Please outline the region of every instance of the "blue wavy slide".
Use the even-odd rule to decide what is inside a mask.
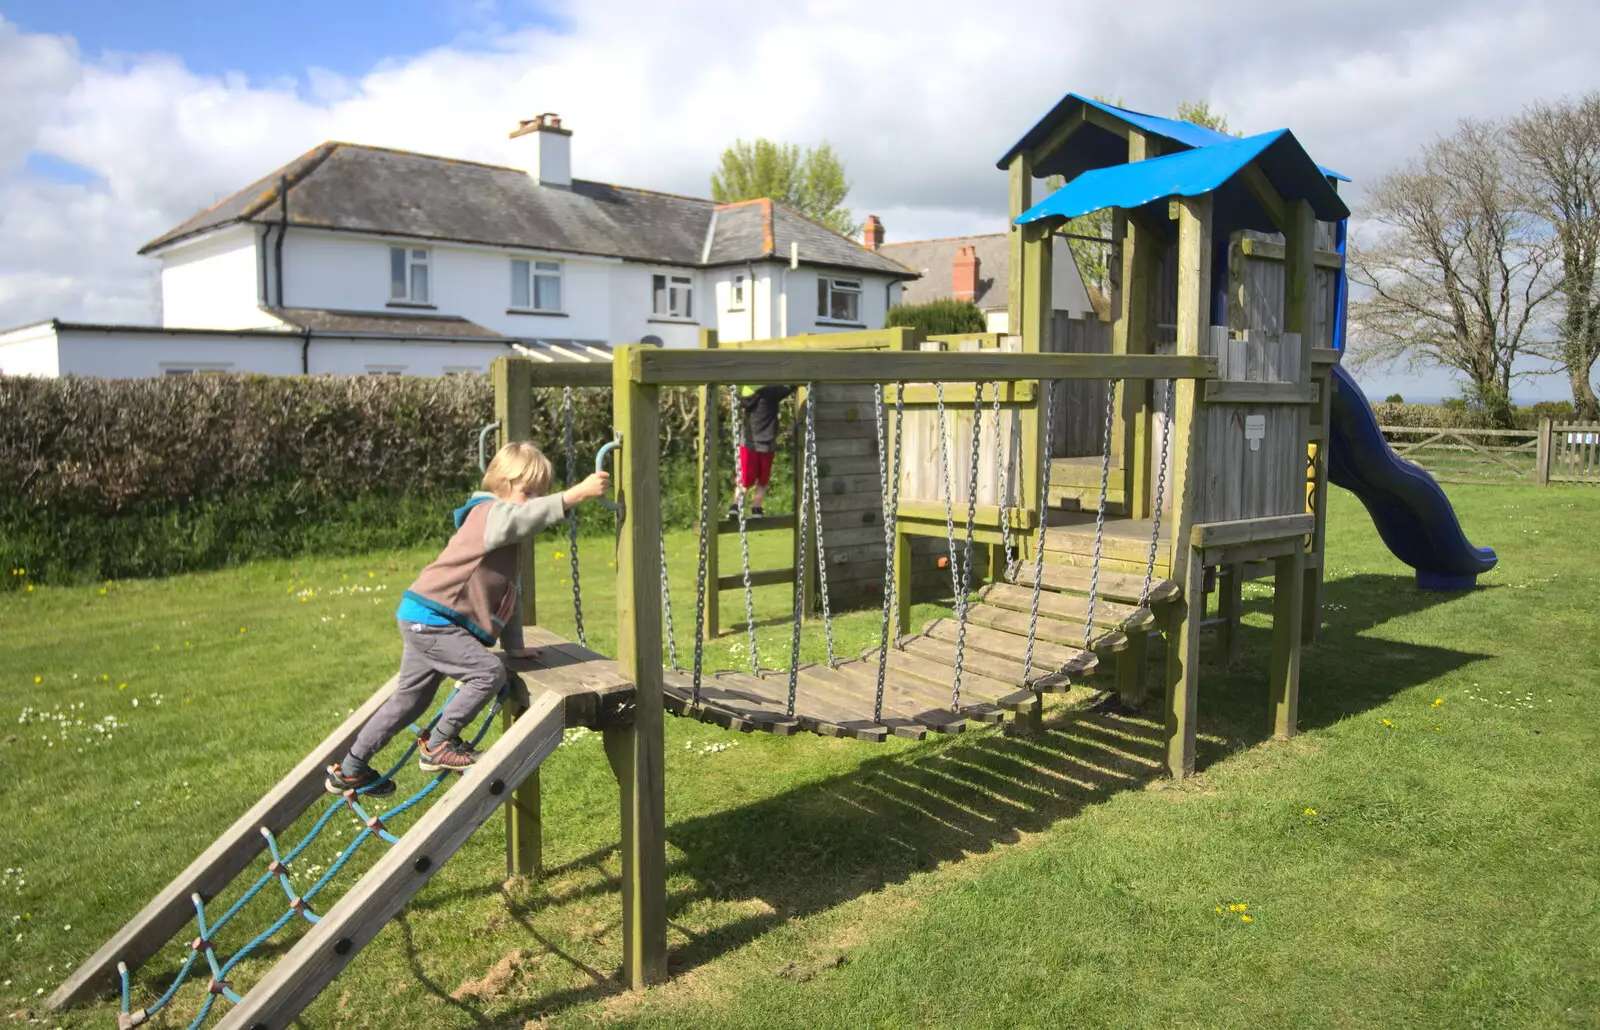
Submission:
[[[1498,559],[1492,549],[1471,546],[1449,501],[1439,484],[1423,469],[1395,454],[1379,430],[1375,412],[1351,375],[1341,365],[1332,365],[1333,396],[1331,402],[1329,481],[1355,494],[1368,510],[1384,543],[1398,559],[1416,570],[1418,586],[1423,589],[1456,590],[1472,588],[1478,575],[1493,569]]]

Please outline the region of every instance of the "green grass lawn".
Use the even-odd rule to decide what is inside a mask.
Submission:
[[[680,720],[667,721],[671,983],[637,996],[618,991],[617,795],[595,734],[574,734],[543,767],[547,878],[506,881],[498,820],[475,837],[302,1017],[305,1027],[1166,1027],[1600,1027],[1600,693],[1598,491],[1462,486],[1451,491],[1471,538],[1497,548],[1503,564],[1469,595],[1419,594],[1348,494],[1332,496],[1325,642],[1304,655],[1300,737],[1265,741],[1269,587],[1249,585],[1243,668],[1207,668],[1201,695],[1201,775],[1180,785],[1159,777],[1157,720],[1054,710],[1045,733],[1022,739],[987,730],[913,744],[739,735]],[[166,580],[11,592],[0,602],[0,992],[5,1013],[32,1007],[394,670],[396,596],[431,554],[417,552],[265,564]],[[604,541],[583,542],[590,644],[611,649],[614,575]],[[543,624],[571,632],[563,541],[541,546]],[[668,537],[683,655],[692,636],[693,537]],[[776,587],[760,592],[764,665],[786,661],[788,597]],[[229,952],[284,910],[275,886],[221,935]],[[136,1007],[160,993],[185,953],[173,945],[137,976]],[[742,665],[741,599],[726,596],[718,667]],[[875,643],[879,619],[869,611],[838,619],[841,654]],[[297,883],[349,842],[354,820],[339,822],[296,868]],[[203,977],[183,990],[157,1025],[184,1026],[202,1001]],[[44,1026],[113,1026],[112,1005],[51,1017]],[[805,657],[822,655],[821,627],[807,626]],[[235,980],[246,989],[265,964],[248,963]]]

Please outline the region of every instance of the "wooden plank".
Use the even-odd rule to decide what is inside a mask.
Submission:
[[[196,915],[189,897],[196,892],[207,901],[217,896],[266,846],[260,830],[263,826],[281,834],[315,802],[328,797],[324,787],[327,766],[344,757],[360,729],[393,692],[398,678],[391,678],[304,758],[100,948],[63,981],[45,1004],[53,1011],[115,992],[119,961],[137,970]]]
[[[1289,221],[1285,201],[1259,166],[1251,163],[1240,170],[1238,178],[1245,186],[1247,190],[1266,213],[1273,224],[1281,231],[1285,231]]]
[[[797,516],[792,513],[771,514],[760,516],[746,514],[746,533],[757,533],[779,531],[795,531],[797,527]],[[717,535],[738,535],[739,525],[737,518],[721,518],[717,524]],[[711,572],[708,568],[708,579]]]
[[[1154,619],[1148,608],[1127,605],[1097,597],[1094,611],[1096,624],[1123,630],[1130,630],[1150,625]],[[1089,597],[1042,591],[1039,597],[1039,613],[1061,620],[1084,622],[1088,614]],[[1032,611],[1032,587],[1007,584],[991,584],[981,589],[977,596],[986,603],[1018,611]]]
[[[1269,541],[1207,548],[1199,552],[1200,560],[1208,567],[1255,562],[1279,557],[1292,551],[1304,549],[1304,542],[1299,538],[1287,538]]]
[[[750,574],[750,584],[752,588],[762,586],[795,583],[796,571],[793,567],[786,569],[752,570]],[[716,582],[718,590],[742,590],[744,582],[742,573],[719,577]]]
[[[628,373],[639,384],[697,386],[707,382],[755,382],[803,385],[808,382],[873,384],[906,381],[984,382],[1041,379],[1215,379],[1216,359],[1203,355],[1009,353],[993,351],[955,352],[829,352],[801,351],[743,352],[639,347],[627,353]]]
[[[1027,635],[1030,618],[1029,613],[980,603],[972,606],[968,613],[969,623],[1021,636]],[[1044,640],[1070,647],[1084,647],[1084,623],[1059,620],[1042,614],[1036,624],[1036,639]],[[1089,648],[1097,652],[1117,652],[1127,647],[1128,634],[1107,627],[1097,626]]]
[[[963,693],[967,693],[967,677],[972,676],[1007,685],[1010,691],[1000,691],[989,685],[982,686],[988,700],[995,700],[1021,688],[1044,692],[1064,692],[1072,687],[1072,674],[1040,658],[1043,647],[1055,647],[1059,653],[1071,650],[1047,642],[1035,641],[1035,659],[1026,676],[1022,659],[1026,646],[1026,640],[983,627],[968,625],[963,646]],[[906,653],[938,662],[952,669],[959,627],[953,622],[938,620],[933,625],[939,632],[905,638],[900,643]],[[1013,644],[1022,646],[1005,654],[997,654],[993,642],[997,638],[1010,638]],[[989,647],[978,646],[979,637],[991,643]]]
[[[1552,420],[1548,418],[1541,418],[1539,422],[1538,431],[1534,478],[1537,485],[1544,486],[1548,485],[1550,477],[1551,434]]]
[[[544,362],[524,357],[510,359],[527,362],[530,368],[530,387],[562,387],[587,388],[610,387],[612,383],[611,361],[597,359],[592,362]]]
[[[1338,349],[1330,348],[1313,347],[1311,353],[1311,360],[1314,364],[1325,365],[1335,364],[1339,362],[1341,353]]]
[[[816,334],[738,341],[721,341],[718,348],[724,350],[757,351],[803,348],[815,350],[869,350],[902,349],[908,338],[921,339],[921,331],[904,327],[893,327],[888,329]]]
[[[1277,261],[1285,260],[1285,244],[1247,237],[1242,240],[1242,253],[1246,256],[1262,260]],[[1342,265],[1341,255],[1334,250],[1316,249],[1313,260],[1316,267],[1339,269]]]
[[[974,527],[1000,527],[1003,516],[1009,523],[1015,533],[1026,532],[1036,527],[1034,512],[1018,508],[1002,508],[996,505],[979,503],[974,510]],[[930,501],[901,499],[898,506],[898,517],[910,520],[934,520],[943,525],[946,513],[943,501]],[[964,537],[967,506],[964,499],[953,503],[952,510],[959,545]]]
[[[629,375],[648,353],[661,353],[654,347],[626,345],[616,350],[613,423],[624,434],[619,473],[615,479],[622,516],[616,557],[618,666],[637,688],[633,724],[605,731],[605,750],[621,789],[621,814],[623,982],[634,990],[666,979],[666,848],[664,785],[661,596],[657,572],[660,561],[660,455],[659,390]]]
[[[966,716],[949,711],[948,687],[942,698],[931,696],[927,683],[899,672],[896,663],[898,653],[890,649],[885,684],[885,709],[911,720],[928,731],[947,734],[960,733],[966,730],[968,721]],[[858,659],[841,663],[831,671],[866,692],[875,692],[877,663],[876,648],[865,653]]]
[[[1098,659],[1093,652],[1036,638],[1034,644],[1033,674],[1036,678],[1043,672],[1060,673],[1070,676],[1085,676],[1098,666]],[[966,646],[996,656],[1009,659],[1020,665],[1027,648],[1027,636],[970,624],[966,628]],[[946,617],[928,621],[923,628],[924,635],[936,640],[955,641],[960,628],[954,619]]]
[[[1034,402],[1036,396],[1036,386],[1032,381],[999,383],[1002,407]],[[909,384],[904,387],[904,407],[917,407],[936,406],[938,402],[936,387],[925,384]],[[962,383],[947,386],[944,392],[945,406],[963,405],[969,409],[973,406],[976,385]],[[884,387],[884,404],[888,406],[893,404],[901,389],[900,385],[891,383]],[[990,385],[984,389],[984,404],[992,404],[995,387]]]
[[[1311,514],[1303,513],[1223,522],[1201,523],[1193,525],[1190,536],[1191,546],[1198,548],[1219,547],[1304,536],[1313,532],[1316,522]]]
[[[1012,694],[1025,685],[1022,681],[1022,666],[984,653],[964,649],[961,692],[964,707],[980,702],[987,705]],[[954,684],[955,644],[918,635],[901,639],[898,646],[898,654],[921,661],[925,673],[921,678],[932,687],[943,690],[952,689]],[[1042,676],[1042,670],[1035,669],[1035,676]],[[985,721],[1000,721],[992,718]]]
[[[219,1030],[282,1030],[290,1025],[298,1015],[493,813],[507,794],[559,746],[563,727],[560,698],[550,694],[535,699],[529,711],[479,759],[470,776],[459,777],[442,797],[299,939],[217,1024]]]
[[[1211,404],[1265,404],[1310,405],[1320,403],[1320,394],[1318,385],[1314,383],[1207,381],[1204,385],[1204,402]]]
[[[1236,667],[1240,661],[1242,653],[1242,641],[1241,637],[1243,606],[1242,589],[1244,579],[1242,563],[1214,564],[1203,558],[1202,563],[1212,567],[1220,567],[1222,574],[1219,578],[1219,614],[1223,620],[1222,635],[1222,650],[1224,666],[1231,668]]]
[[[873,683],[864,687],[860,680],[838,670],[861,664],[858,659],[839,663],[833,669],[823,665],[801,666],[800,681],[810,695],[814,694],[840,707],[859,707],[870,719],[875,695],[876,664],[867,671]],[[887,691],[882,713],[877,722],[895,736],[904,739],[920,740],[925,738],[928,731],[927,727],[896,708],[894,699]]]
[[[1148,664],[1149,636],[1144,632],[1137,632],[1129,635],[1127,648],[1118,654],[1115,669],[1116,685],[1120,701],[1128,708],[1136,710],[1142,707],[1146,700],[1148,691],[1147,668]]]
[[[1273,624],[1273,641],[1269,679],[1270,699],[1270,724],[1275,738],[1285,739],[1297,733],[1299,680],[1302,642],[1302,610],[1304,578],[1304,551],[1297,549],[1289,555],[1277,559],[1274,581]]]
[[[1146,596],[1143,576],[1101,571],[1096,579],[1090,569],[1047,564],[1041,568],[1041,587],[1058,592],[1088,593],[1092,582],[1097,585],[1100,597],[1137,606],[1142,600],[1149,604],[1159,604],[1175,598],[1179,592],[1176,583],[1153,576]],[[1034,564],[1015,561],[1005,579],[1018,586],[1031,589],[1034,571]]]
[[[953,719],[989,724],[1004,722],[1010,713],[991,703],[995,698],[1013,693],[1015,688],[976,675],[963,677],[964,692],[969,685],[973,696],[963,696],[960,712],[951,709],[953,691],[953,668],[921,656],[891,649],[887,667],[894,672],[894,678],[886,685],[886,691],[897,691],[907,700],[920,699],[926,707],[915,718],[932,728]]]
[[[1008,215],[1007,220],[1009,277],[1007,304],[1008,319],[1007,332],[1021,333],[1025,292],[1024,278],[1020,273],[1024,266],[1023,237],[1021,228],[1014,220],[1032,206],[1032,192],[1033,182],[1031,158],[1026,153],[1017,153],[1008,167]]]

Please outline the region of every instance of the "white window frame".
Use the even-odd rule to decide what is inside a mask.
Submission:
[[[651,308],[653,317],[687,320],[693,320],[693,301],[694,285],[692,277],[669,274],[652,275]]]
[[[407,366],[403,365],[373,364],[366,364],[365,369],[365,374],[372,375],[400,376],[406,373]]]
[[[162,376],[183,376],[220,373],[233,371],[233,364],[228,362],[163,362],[159,365]]]
[[[442,370],[443,376],[466,375],[481,375],[485,373],[485,369],[479,366],[451,365],[445,365]]]
[[[389,304],[400,305],[433,306],[432,296],[431,249],[425,246],[393,245],[389,248],[390,271]],[[396,281],[396,271],[402,272],[403,281]],[[419,285],[418,271],[422,273],[420,290]]]
[[[729,300],[729,310],[742,310],[746,307],[749,283],[745,274],[740,273],[734,275],[730,281]]]
[[[819,275],[818,305],[817,318],[819,322],[853,325],[862,324],[861,313],[861,299],[864,292],[864,282],[860,279],[842,279]],[[855,317],[843,317],[832,315],[833,303],[836,296],[854,296]]]
[[[512,257],[511,261],[512,291],[509,310],[516,312],[547,314],[565,314],[564,262],[545,258],[523,257]],[[540,304],[539,279],[553,280],[555,293],[554,304]],[[519,285],[524,294],[523,303],[518,303],[518,293]]]

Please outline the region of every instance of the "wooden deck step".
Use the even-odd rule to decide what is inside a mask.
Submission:
[[[985,603],[973,605],[968,614],[968,623],[1025,637],[1028,631],[1029,612],[998,607]],[[1071,647],[1082,647],[1084,639],[1084,623],[1063,620],[1041,614],[1035,638]],[[1128,646],[1127,633],[1107,627],[1097,621],[1095,634],[1091,642],[1091,649],[1097,652],[1119,652]]]
[[[968,725],[967,716],[949,711],[948,689],[941,698],[935,689],[918,680],[897,673],[892,652],[885,687],[885,708],[892,706],[897,713],[906,714],[932,732],[949,734],[964,732]],[[861,658],[841,663],[830,670],[860,686],[869,708],[875,687],[877,663],[875,653],[870,652]]]
[[[1056,592],[1089,594],[1093,570],[1087,568],[1046,563],[1042,566],[1041,587]],[[1133,605],[1139,604],[1144,585],[1144,576],[1112,572],[1102,569],[1098,578],[1099,597],[1113,601]],[[1151,605],[1177,600],[1182,589],[1172,581],[1154,575],[1151,580],[1148,601]],[[1013,561],[1008,572],[1007,581],[1031,591],[1034,569],[1032,562]]]
[[[1142,523],[1108,519],[1101,543],[1101,553],[1104,558],[1137,564],[1142,569],[1149,560],[1149,530]],[[1086,518],[1081,522],[1070,525],[1048,527],[1045,533],[1045,552],[1093,556],[1096,532],[1093,521]],[[1158,569],[1167,565],[1170,559],[1171,539],[1164,533],[1158,542],[1156,560]]]
[[[1154,620],[1150,610],[1100,598],[1094,604],[1094,619],[1097,627],[1103,625],[1110,629],[1133,630],[1149,626]],[[1041,614],[1065,621],[1087,622],[1089,610],[1089,597],[1040,590],[1039,609]],[[978,591],[978,596],[984,603],[1021,612],[1032,611],[1033,593],[1031,588],[1007,584],[991,584]]]
[[[1032,668],[1036,688],[1043,692],[1070,689],[1072,677],[1087,675],[1097,667],[1098,659],[1093,652],[1054,643],[1036,637]],[[1007,660],[1021,667],[1027,644],[1025,636],[968,623],[965,636],[965,648]],[[924,625],[923,634],[931,639],[954,642],[960,629],[953,618],[940,618]]]
[[[985,697],[997,698],[1028,687],[1022,664],[967,647],[963,651],[963,696],[973,695],[973,684],[986,680],[1005,684],[1010,689],[1005,695],[992,688],[985,690]],[[921,636],[903,638],[901,645],[905,653],[938,663],[948,670],[947,675],[953,680],[956,645],[954,641]],[[1068,677],[1035,668],[1034,675],[1042,691],[1068,689]]]
[[[1098,454],[1093,456],[1052,459],[1050,475],[1052,489],[1059,487],[1093,488],[1097,497],[1101,480],[1102,458]],[[1124,476],[1114,456],[1107,473],[1108,490],[1120,489]]]

